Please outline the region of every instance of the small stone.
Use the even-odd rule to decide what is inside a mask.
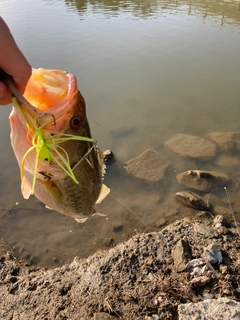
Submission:
[[[219,229],[217,228],[220,228],[223,224],[224,219],[223,215],[218,214],[217,217],[216,215],[213,221],[213,226],[212,224],[213,228]]]
[[[108,149],[104,149],[103,152],[103,156],[105,163],[109,163],[109,162],[114,160],[114,155],[112,151]]]
[[[220,226],[218,229],[219,234],[223,234],[224,235],[228,234],[229,231],[228,228],[227,228],[224,226]]]
[[[114,243],[113,238],[104,238],[103,243],[105,246],[109,246],[110,247],[113,243],[113,241]]]
[[[204,275],[202,276],[201,276],[194,278],[190,281],[192,285],[197,286],[203,286],[210,282],[211,281],[211,277]]]
[[[166,223],[166,219],[163,217],[159,219],[155,222],[155,225],[159,228],[165,225]]]
[[[206,299],[212,299],[213,298],[213,294],[207,292],[203,294],[203,298]]]
[[[113,316],[110,315],[110,314],[102,312],[98,312],[100,313],[96,313],[94,314],[94,318],[92,319],[97,320],[116,320],[117,318]]]
[[[228,289],[223,289],[222,293],[225,295],[231,295],[231,291]]]
[[[218,238],[218,232],[211,228],[203,224],[197,223],[195,223],[194,226],[194,231],[197,233],[199,233],[206,236],[210,238]]]
[[[180,272],[186,269],[186,265],[187,263],[191,258],[191,251],[189,246],[188,243],[183,240],[179,240],[174,248],[173,247],[172,253],[172,257],[174,261],[174,265],[175,265],[177,271]]]
[[[219,269],[222,274],[226,274],[228,270],[228,267],[224,265],[220,265]]]
[[[204,248],[204,255],[205,259],[207,259],[211,264],[222,263],[223,259],[221,252],[217,244],[211,244]]]
[[[156,314],[151,315],[153,316],[145,316],[145,320],[159,320],[160,319],[158,315]]]
[[[188,272],[193,276],[200,276],[204,274],[208,269],[206,266],[206,261],[203,259],[194,259],[188,262],[186,267]]]

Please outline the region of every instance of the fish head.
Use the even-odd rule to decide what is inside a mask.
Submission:
[[[21,169],[22,189],[24,198],[28,198],[32,193],[48,207],[52,209],[74,218],[78,221],[84,221],[88,215],[94,213],[94,206],[99,196],[102,185],[102,167],[97,158],[97,153],[91,135],[86,113],[85,101],[77,87],[76,77],[69,73],[57,70],[33,69],[32,75],[28,83],[23,98],[17,91],[13,92],[20,106],[14,106],[10,116],[11,136],[11,141],[14,152]]]

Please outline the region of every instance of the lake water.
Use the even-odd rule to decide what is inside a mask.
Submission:
[[[98,208],[107,217],[93,216],[83,225],[58,213],[46,210],[34,197],[27,201],[23,199],[20,190],[19,169],[10,145],[8,117],[11,110],[10,106],[0,108],[0,142],[1,146],[0,161],[1,186],[0,203],[0,231],[3,244],[24,259],[35,265],[54,267],[71,261],[75,256],[86,257],[99,249],[107,249],[111,245],[127,239],[137,232],[156,230],[155,222],[162,217],[161,204],[172,206],[172,191],[182,190],[171,177],[167,177],[164,185],[157,188],[150,187],[139,181],[126,177],[123,168],[124,162],[138,155],[150,147],[162,152],[164,142],[178,132],[203,137],[210,131],[238,131],[240,112],[240,2],[232,0],[169,1],[148,0],[138,1],[89,1],[37,0],[33,1],[1,0],[0,11],[2,16],[8,24],[18,44],[33,67],[67,70],[77,76],[79,88],[86,100],[88,117],[93,136],[101,147],[110,149],[115,153],[116,161],[108,170],[105,182],[111,189],[111,195]],[[167,223],[180,217],[173,214],[165,215]],[[186,159],[181,169],[193,169]]]

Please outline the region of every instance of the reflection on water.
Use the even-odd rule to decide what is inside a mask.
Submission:
[[[182,0],[178,1],[165,1],[159,0],[139,1],[135,0],[127,1],[119,1],[111,0],[113,1],[71,0],[65,0],[66,5],[74,10],[77,9],[80,15],[84,16],[86,12],[90,11],[94,13],[100,13],[106,17],[116,16],[124,12],[132,13],[135,17],[144,18],[156,18],[160,15],[164,15],[164,13],[176,14],[185,13],[189,15],[199,15],[204,20],[211,16],[216,16],[218,19],[221,26],[222,26],[226,23],[234,23],[239,22],[240,0],[234,0],[230,1],[226,0],[220,0],[216,1],[212,0],[208,1],[201,0],[195,1],[190,0],[186,1]]]
[[[240,43],[239,31],[240,23],[239,1],[77,1],[49,0],[23,1],[20,7],[17,0],[8,1],[2,0],[1,13],[9,25],[18,43],[34,67],[54,68],[68,70],[77,76],[79,87],[87,103],[87,111],[93,137],[97,139],[100,147],[112,149],[117,159],[109,168],[104,183],[111,188],[111,195],[96,207],[97,212],[106,213],[106,217],[94,216],[82,225],[58,213],[46,210],[34,197],[27,201],[23,199],[20,190],[19,169],[10,146],[8,118],[10,111],[8,107],[0,108],[0,142],[2,147],[0,155],[0,204],[0,231],[4,244],[18,255],[34,264],[53,267],[71,261],[75,255],[86,257],[99,249],[106,249],[138,232],[157,230],[156,222],[160,219],[168,223],[190,212],[178,212],[176,203],[172,199],[172,193],[183,190],[175,180],[176,173],[191,169],[220,170],[229,174],[232,179],[231,199],[238,198],[239,171],[235,156],[231,166],[223,165],[222,158],[205,163],[170,156],[164,148],[164,142],[177,133],[192,134],[203,137],[210,131],[239,131]],[[150,186],[132,178],[127,177],[123,169],[124,162],[140,154],[148,148],[154,148],[171,161],[171,166],[164,182],[159,185]]]

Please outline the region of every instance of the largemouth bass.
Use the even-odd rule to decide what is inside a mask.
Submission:
[[[23,197],[27,200],[32,193],[49,208],[71,217],[80,222],[84,222],[94,211],[95,202],[100,202],[110,191],[102,182],[105,166],[101,151],[91,137],[90,129],[86,115],[85,101],[77,87],[76,77],[68,72],[56,70],[33,69],[32,75],[28,83],[23,98],[8,79],[8,83],[14,104],[13,109],[10,115],[11,141],[14,152],[21,170],[21,186]]]

